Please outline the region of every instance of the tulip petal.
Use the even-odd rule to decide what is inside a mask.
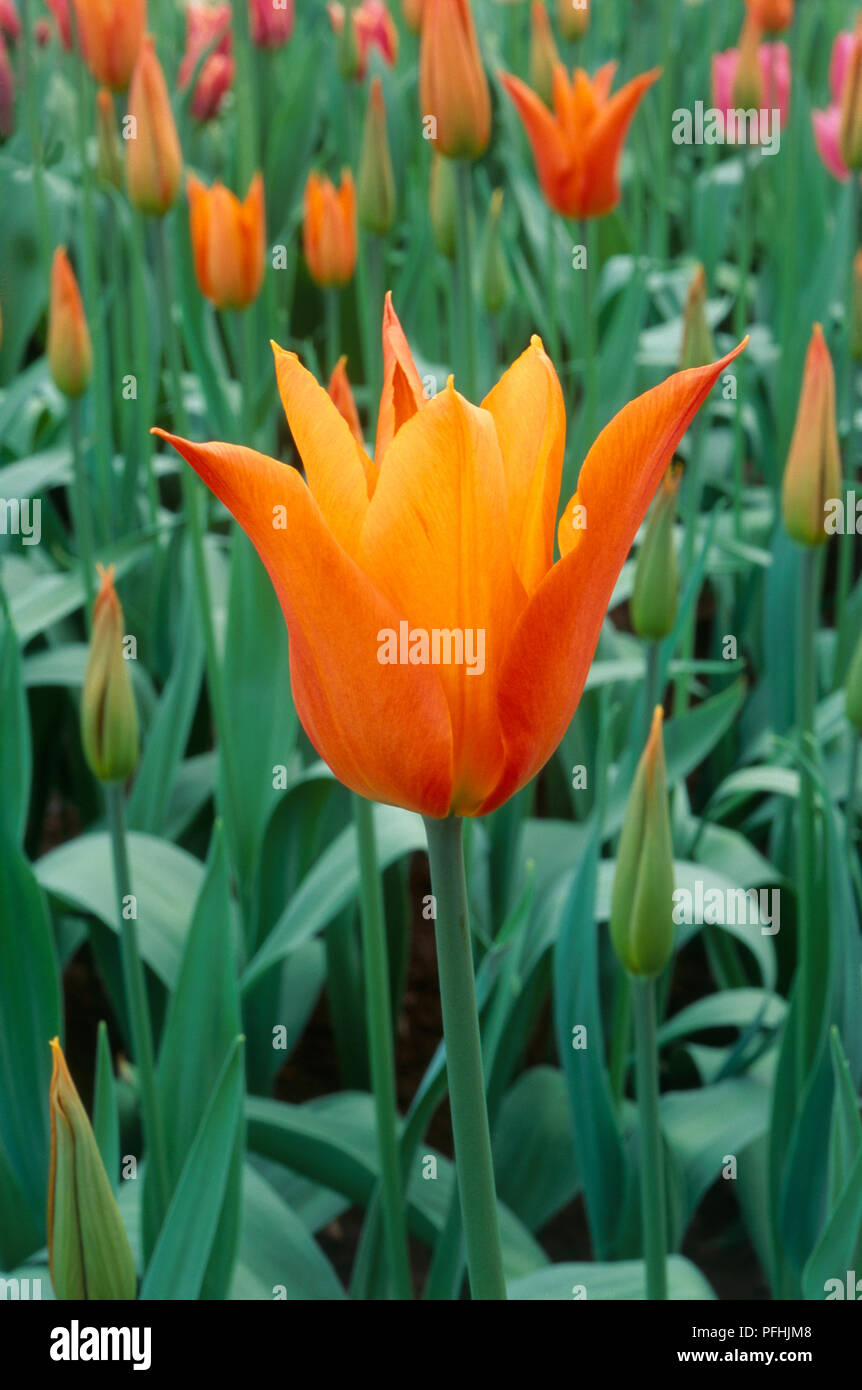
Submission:
[[[582,466],[577,491],[560,523],[560,545],[563,558],[551,569],[519,617],[507,650],[500,682],[500,718],[506,746],[506,764],[499,783],[479,809],[479,815],[495,809],[536,774],[560,742],[577,707],[619,572],[662,476],[683,434],[721,372],[744,347],[746,340],[724,358],[708,366],[680,372],[625,406],[600,434]],[[576,502],[586,508],[586,526],[574,534],[566,524]]]
[[[291,683],[297,710],[311,742],[341,782],[368,798],[437,816],[447,814],[452,786],[452,737],[446,702],[437,672],[431,666],[383,665],[379,662],[380,632],[398,627],[398,614],[336,541],[314,496],[296,470],[247,448],[221,443],[194,443],[157,430],[191,465],[249,535],[274,584],[289,630]],[[277,529],[273,521],[283,507],[286,529]]]
[[[588,189],[589,216],[601,216],[611,210],[619,202],[618,163],[627,132],[639,104],[647,90],[661,76],[661,68],[657,68],[636,77],[622,87],[601,109],[598,116],[588,132],[585,159],[585,181]]]
[[[359,534],[376,478],[375,466],[351,433],[350,428],[325,390],[301,364],[294,353],[286,352],[273,343],[278,386],[286,417],[304,468],[309,487],[327,523],[338,541],[349,554],[355,554]]]
[[[507,526],[499,524],[507,505],[504,470],[492,415],[466,402],[449,382],[448,387],[403,425],[389,447],[361,534],[359,564],[412,627],[432,636],[434,632],[458,632],[463,643],[462,660],[443,657],[438,669],[450,710],[456,755],[452,810],[469,815],[498,780],[502,768],[503,746],[497,718],[497,684],[511,627],[526,598],[512,563]]]
[[[493,415],[505,472],[512,553],[515,568],[528,595],[533,592],[551,565],[565,440],[565,407],[557,374],[538,337],[534,336],[528,349],[506,371],[481,405]]]
[[[840,143],[841,109],[837,106],[832,106],[824,110],[814,110],[811,114],[815,143],[821,159],[827,169],[836,179],[845,182],[850,179],[850,173],[842,157]]]
[[[405,335],[393,306],[391,292],[387,292],[384,306],[382,332],[384,375],[379,411],[375,452],[375,464],[380,467],[389,444],[401,425],[426,403],[423,386]]]
[[[560,126],[554,116],[537,95],[521,79],[501,72],[500,80],[514,104],[525,130],[535,162],[538,179],[546,198],[554,209],[567,216],[567,209],[562,200],[564,186],[572,175],[572,161]]]

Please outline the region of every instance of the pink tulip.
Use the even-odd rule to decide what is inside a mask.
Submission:
[[[766,111],[778,110],[780,126],[785,127],[789,114],[791,79],[791,62],[789,47],[781,41],[769,44],[763,43],[756,49],[760,80],[759,110]],[[713,55],[712,70],[713,104],[726,115],[730,110],[739,109],[740,105],[734,93],[740,59],[740,49],[733,49]]]
[[[398,44],[398,33],[386,4],[381,0],[363,0],[352,11],[357,53],[357,67],[354,76],[360,81],[365,77],[371,49],[376,46],[387,65],[393,66],[397,60]],[[344,27],[345,13],[343,5],[339,3],[331,3],[327,6],[333,30],[338,35]]]
[[[844,84],[855,41],[853,32],[842,32],[837,35],[833,45],[830,66],[829,80],[831,103],[826,109],[812,111],[812,123],[816,147],[822,161],[829,172],[839,181],[847,181],[851,175],[842,157],[840,144],[841,106]]]
[[[9,38],[14,41],[20,37],[21,31],[21,23],[13,0],[0,0],[0,31],[4,31]]]
[[[294,0],[287,0],[277,4],[272,0],[250,0],[250,25],[252,41],[258,47],[272,48],[286,44],[292,36],[294,24]]]
[[[186,90],[191,82],[196,68],[204,52],[215,44],[214,48],[205,59],[196,84],[192,100],[192,113],[197,120],[207,121],[216,115],[226,94],[233,82],[235,63],[232,55],[231,8],[229,2],[214,6],[191,4],[187,12],[187,39],[186,50],[178,74],[178,86],[181,91]]]
[[[13,71],[4,37],[0,30],[0,137],[7,138],[12,135],[14,128],[14,100],[15,92]]]
[[[73,38],[69,8],[69,0],[46,0],[46,3],[52,14],[63,46],[67,51],[71,51],[73,47]]]

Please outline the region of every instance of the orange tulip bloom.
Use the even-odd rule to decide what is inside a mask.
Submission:
[[[347,423],[353,436],[359,445],[364,447],[364,440],[358,412],[346,370],[347,356],[343,355],[339,359],[331,375],[328,386],[328,394],[341,415]]]
[[[452,159],[476,159],[483,153],[490,139],[491,123],[490,95],[477,40],[469,0],[425,0],[422,17],[419,86],[421,117],[434,117],[437,131],[431,137],[438,152]]]
[[[763,32],[779,32],[787,29],[792,24],[794,8],[793,0],[745,0],[749,15]]]
[[[357,257],[356,200],[355,186],[351,172],[345,168],[338,190],[327,177],[311,171],[307,181],[304,200],[303,247],[311,276],[320,287],[344,287],[353,276]]]
[[[126,169],[128,195],[132,203],[142,211],[162,217],[177,200],[182,174],[182,154],[163,72],[156,54],[152,38],[146,37],[142,45],[132,77],[129,98],[129,112],[135,121],[134,138],[128,139]]]
[[[274,346],[277,384],[305,473],[239,445],[193,442],[164,434],[247,531],[270,575],[289,627],[293,697],[308,737],[342,783],[366,797],[435,816],[484,814],[501,805],[541,769],[561,740],[578,704],[617,577],[636,532],[677,444],[717,377],[739,350],[707,367],[676,374],[623,409],[601,434],[585,459],[574,500],[584,508],[588,526],[573,531],[571,502],[560,529],[563,558],[553,563],[554,533],[563,457],[565,417],[562,393],[553,366],[536,337],[481,404],[474,407],[449,384],[428,401],[401,327],[387,301],[383,325],[384,377],[375,458],[367,456],[329,396],[293,354]]]
[[[611,211],[620,200],[617,167],[629,125],[646,90],[660,77],[658,67],[631,80],[611,97],[610,90],[617,64],[611,62],[600,68],[591,80],[583,69],[576,69],[571,82],[562,63],[555,67],[553,79],[553,112],[517,77],[501,73],[501,81],[517,109],[530,143],[544,196],[552,208],[563,215],[575,218],[600,217]]]
[[[203,295],[222,309],[242,309],[252,303],[260,292],[264,273],[265,249],[265,212],[262,174],[254,175],[244,202],[240,202],[234,193],[218,181],[208,189],[191,174],[187,179],[190,213],[190,230],[196,279]]]
[[[97,81],[115,91],[124,91],[128,85],[146,32],[146,0],[74,0],[77,29],[83,58]]]
[[[54,253],[51,272],[47,354],[52,377],[58,388],[69,398],[79,397],[87,389],[92,371],[92,350],[89,332],[77,281],[64,248],[59,246]]]

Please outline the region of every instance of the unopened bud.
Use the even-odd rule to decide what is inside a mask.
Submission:
[[[81,724],[83,749],[90,769],[100,781],[110,783],[126,781],[137,766],[139,755],[138,721],[130,673],[123,651],[123,614],[113,583],[113,566],[106,569],[99,567],[101,586],[94,604],[92,634],[82,693]]]
[[[647,641],[660,641],[669,634],[676,620],[679,588],[679,578],[674,542],[675,506],[683,470],[671,466],[665,474],[648,519],[644,540],[638,551],[631,608],[632,625],[638,636]]]

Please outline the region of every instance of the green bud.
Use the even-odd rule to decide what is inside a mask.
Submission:
[[[618,851],[611,903],[610,931],[613,948],[622,965],[634,976],[652,976],[661,972],[670,958],[673,947],[672,902],[675,882],[662,736],[662,708],[656,706],[649,738],[639,764],[629,798]]]
[[[674,546],[674,527],[676,499],[683,470],[671,466],[666,472],[650,513],[643,542],[638,552],[631,606],[631,617],[634,630],[643,640],[658,641],[669,635],[676,619],[679,588],[678,566]]]
[[[689,286],[683,318],[684,322],[682,347],[680,357],[680,369],[704,366],[711,363],[716,359],[715,344],[706,314],[707,290],[704,268],[699,264],[696,268]]]
[[[363,131],[363,138],[357,182],[357,210],[360,223],[369,230],[382,236],[391,228],[395,215],[395,185],[387,134],[386,113],[380,77],[375,77],[371,84]]]
[[[47,1238],[51,1277],[56,1297],[61,1300],[134,1300],[136,1296],[136,1272],[131,1247],[88,1117],[67,1066],[58,1039],[52,1040],[54,1066],[50,1090],[51,1150],[47,1221]]]
[[[105,570],[100,567],[101,587],[94,604],[92,634],[82,693],[81,716],[82,743],[88,765],[96,777],[102,782],[124,782],[136,768],[139,756],[138,722],[130,673],[123,652],[123,614],[114,587],[112,566]]]
[[[450,260],[455,260],[457,240],[457,192],[455,166],[449,159],[435,152],[432,157],[429,192],[430,213],[435,243],[439,252]]]
[[[481,286],[484,306],[489,314],[498,314],[504,306],[508,292],[508,276],[501,234],[501,221],[503,190],[498,188],[492,194],[482,247],[481,262]]]

